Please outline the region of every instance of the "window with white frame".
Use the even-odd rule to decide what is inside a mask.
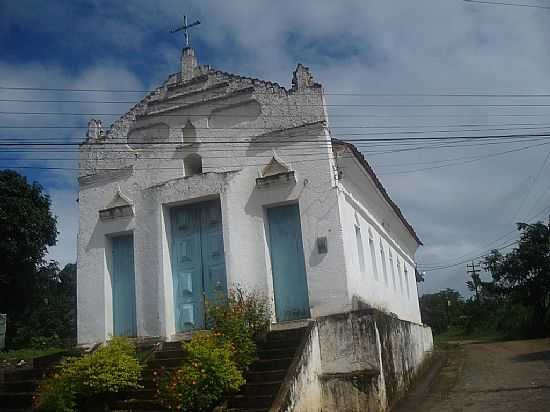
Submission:
[[[377,266],[375,249],[374,240],[373,234],[371,229],[369,227],[368,231],[369,239],[369,245],[371,260],[372,268],[375,280],[379,281],[378,271]]]

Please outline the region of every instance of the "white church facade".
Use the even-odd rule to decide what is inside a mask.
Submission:
[[[360,302],[392,313],[403,320],[421,323],[415,277],[415,253],[421,242],[395,203],[391,199],[361,153],[351,144],[331,138],[323,89],[304,66],[298,64],[289,90],[271,82],[239,76],[198,64],[192,48],[185,48],[182,57],[181,72],[171,75],[163,85],[153,91],[105,131],[98,120],[90,121],[87,137],[80,149],[78,265],[78,342],[84,344],[103,341],[115,335],[174,339],[183,332],[204,327],[204,301],[235,285],[266,294],[274,305],[274,322],[284,322],[352,311]]]

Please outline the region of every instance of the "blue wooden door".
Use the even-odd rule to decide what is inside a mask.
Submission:
[[[172,242],[172,266],[176,331],[180,332],[204,327],[205,313],[204,302],[220,293],[225,294],[227,289],[223,243],[221,213],[219,201],[211,201],[172,209],[171,214]]]
[[[133,235],[121,236],[112,238],[112,286],[113,308],[113,332],[115,336],[137,336],[136,314],[135,278],[134,265],[134,258]]]
[[[284,321],[309,318],[309,302],[304,257],[299,209],[297,204],[271,208],[267,210],[269,226],[271,262],[274,288],[276,317],[278,321]]]
[[[204,203],[201,209],[201,239],[202,243],[201,247],[203,262],[203,280],[205,296],[207,301],[213,302],[226,295],[227,289],[223,240],[221,212],[219,202],[215,201]]]

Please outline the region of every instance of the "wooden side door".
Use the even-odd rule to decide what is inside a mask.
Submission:
[[[278,321],[285,321],[308,318],[310,314],[304,255],[303,249],[299,208],[297,204],[293,204],[267,209],[269,229],[271,263],[274,289],[276,317]]]
[[[134,263],[134,244],[132,235],[112,237],[112,274],[111,278],[112,284],[113,314],[113,332],[115,336],[137,336],[136,311],[135,278]]]

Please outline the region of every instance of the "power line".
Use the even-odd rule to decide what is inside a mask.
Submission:
[[[517,211],[514,216],[513,221],[516,221],[525,203],[530,196],[534,187],[538,181],[550,157],[550,151],[549,151],[539,169],[534,180],[527,193],[523,198],[523,199]]]
[[[403,129],[418,128],[451,127],[455,128],[474,127],[490,127],[513,126],[538,126],[541,128],[550,128],[550,123],[499,123],[495,124],[479,123],[462,123],[460,124],[447,124],[415,125],[385,125],[377,126],[371,125],[367,126],[363,125],[357,126],[330,126],[330,130],[337,129]],[[0,129],[88,129],[87,125],[76,126],[72,125],[43,125],[39,126],[33,125],[0,125]],[[266,127],[259,126],[255,127],[231,127],[230,130],[263,130],[274,131],[281,129],[278,127]],[[228,128],[207,127],[195,126],[193,127],[197,130],[228,130]],[[509,130],[516,129],[518,128],[507,128]],[[492,129],[481,129],[484,130],[494,130]]]
[[[309,104],[293,104],[292,107],[428,107],[432,108],[436,107],[550,107],[550,104],[542,103],[522,103],[518,104],[500,103],[485,103],[481,104],[469,103],[419,103],[415,104],[405,103],[365,103],[333,104],[329,103],[325,104]],[[25,99],[12,99],[0,99],[0,102],[23,103],[58,103],[62,104],[66,103],[91,104],[136,104],[136,101],[112,101],[90,100],[67,100],[51,99],[47,100]],[[262,106],[283,106],[285,103],[273,102],[262,102]],[[213,106],[227,106],[226,102],[206,102],[204,103]],[[194,104],[197,102],[189,102],[189,104]]]
[[[508,150],[507,151],[480,156],[476,158],[460,162],[445,165],[441,165],[410,170],[399,171],[395,172],[385,173],[385,175],[391,175],[408,174],[425,171],[439,169],[454,166],[468,164],[476,162],[482,160],[507,154],[521,151],[541,146],[550,144],[550,142],[541,143],[541,144],[525,146],[517,149]]]
[[[445,168],[469,163],[473,163],[488,158],[499,156],[540,146],[550,144],[550,142],[540,144],[525,146],[521,148],[506,151],[477,157],[466,162],[453,163],[420,169],[406,170],[397,172],[379,173],[381,175],[385,176],[399,174],[408,174],[427,170]],[[48,158],[0,158],[0,161],[15,161],[19,162],[34,161],[71,161],[82,160],[78,158],[69,158],[52,157]],[[327,159],[331,156],[328,153],[320,151],[321,152],[304,152],[287,155],[304,157],[311,156],[316,156],[316,160],[322,160]],[[115,160],[132,160],[131,153],[123,152],[129,156],[115,158],[95,159],[91,161],[107,162],[111,162]],[[183,160],[183,158],[180,159],[171,157],[151,157],[150,156],[137,158],[141,160]],[[270,155],[238,155],[232,154],[230,158],[245,158],[254,157],[265,158]],[[208,159],[227,159],[229,156],[214,156],[208,155]],[[341,156],[341,158],[350,156]]]
[[[453,92],[415,93],[417,92],[403,93],[394,93],[390,92],[382,93],[364,93],[345,91],[334,91],[328,90],[323,92],[324,95],[351,96],[382,97],[481,97],[502,98],[506,97],[511,98],[527,98],[550,97],[550,93],[475,93]],[[91,92],[108,93],[149,93],[156,92],[158,89],[113,89],[91,88],[68,88],[58,87],[52,88],[24,86],[0,86],[0,90],[39,91],[72,92],[80,92],[87,93]],[[300,94],[310,95],[310,93],[293,91],[291,95],[302,95]],[[278,94],[275,92],[267,92],[255,91],[256,94]],[[463,0],[470,2],[479,2],[472,0]]]
[[[542,9],[550,9],[550,6],[546,6],[531,4],[518,3],[500,2],[493,1],[475,0],[462,0],[468,3],[475,3],[491,5],[500,5],[504,6],[521,7],[533,8]]]
[[[548,133],[516,134],[482,135],[474,136],[452,136],[430,137],[408,137],[386,138],[359,138],[349,139],[349,143],[358,142],[401,142],[424,141],[472,140],[498,140],[530,138],[546,138],[550,137],[550,132]],[[326,143],[319,140],[319,134],[312,135],[283,135],[277,140],[272,139],[252,140],[219,140],[203,141],[189,144],[219,144],[223,143],[232,144],[279,144],[302,143]],[[111,138],[98,142],[87,142],[86,145],[93,146],[128,145],[128,144],[143,145],[181,145],[186,143],[180,141],[171,142],[165,141],[141,142],[143,141],[128,142],[127,138]],[[5,140],[16,140],[21,138],[4,138],[0,145],[15,145],[19,144],[23,145],[27,144],[32,145],[80,145],[84,142],[51,143],[56,138],[47,138],[50,142],[41,142],[31,143],[23,141],[20,143],[15,142],[11,143],[5,143]],[[212,139],[233,139],[235,136],[213,136]],[[313,137],[317,139],[301,140],[295,140],[302,137]],[[258,136],[250,136],[246,139],[258,139]],[[345,137],[352,134],[341,135],[338,137]],[[201,137],[201,139],[206,139],[209,137]],[[355,134],[358,136],[367,134]],[[122,142],[117,140],[125,140]]]
[[[476,260],[491,254],[493,250],[501,250],[506,248],[512,245],[519,243],[519,239],[514,241],[501,247],[491,248],[488,252],[481,255],[473,258],[469,258],[463,261],[457,263],[446,265],[431,265],[433,266],[418,265],[425,271],[432,271],[446,269],[455,267],[463,264],[472,260]],[[534,219],[550,210],[550,205],[548,205],[525,221],[530,222],[534,220]],[[497,239],[491,242],[487,245],[495,243],[499,240],[503,239],[509,235],[516,232],[517,228],[509,232],[508,232]],[[456,259],[460,259],[460,257]]]

